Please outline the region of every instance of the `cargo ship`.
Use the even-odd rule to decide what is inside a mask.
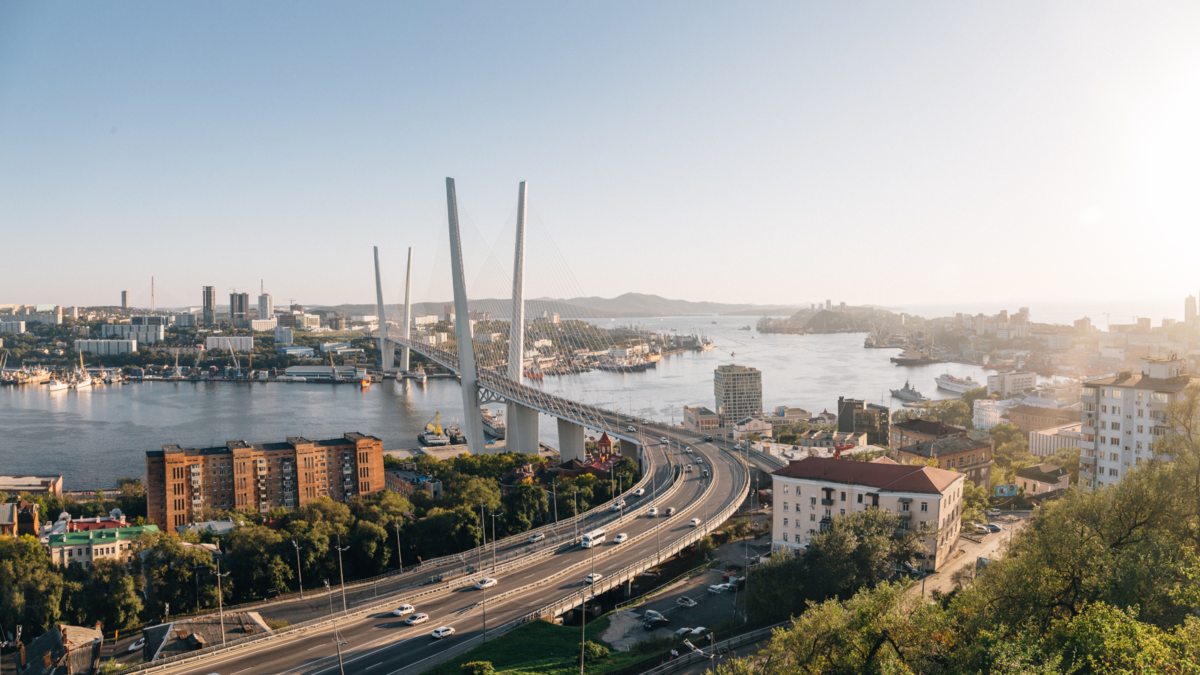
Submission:
[[[418,441],[422,444],[428,446],[442,446],[449,445],[450,440],[444,432],[440,424],[440,412],[435,414],[435,421],[426,424],[426,430],[418,435]]]
[[[908,366],[923,365],[941,362],[941,359],[935,357],[926,350],[922,349],[905,349],[903,353],[890,359],[893,364],[904,366]]]
[[[506,436],[506,425],[502,418],[502,413],[494,413],[486,407],[481,407],[483,429],[485,433],[497,439],[504,439]]]

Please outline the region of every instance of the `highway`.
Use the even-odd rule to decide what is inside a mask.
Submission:
[[[661,511],[673,506],[680,510],[672,519],[645,516],[654,499],[650,490],[642,499],[631,499],[623,521],[605,527],[610,536],[604,545],[590,549],[575,546],[517,569],[495,575],[499,584],[485,592],[493,595],[534,583],[538,586],[487,604],[487,625],[494,628],[580,591],[585,576],[593,570],[609,576],[636,560],[649,556],[690,532],[689,519],[719,512],[730,504],[741,501],[744,470],[741,462],[710,444],[689,445],[706,456],[706,465],[713,467],[712,478],[705,480],[700,466],[681,474],[683,483],[676,494],[657,502]],[[346,671],[374,675],[399,675],[418,672],[443,661],[448,650],[454,650],[464,642],[479,643],[484,621],[484,591],[458,589],[413,603],[417,611],[431,615],[428,623],[411,628],[388,612],[348,619],[337,627]],[[314,675],[337,671],[338,665],[332,627],[323,627],[299,636],[272,641],[229,655],[216,654],[202,662],[171,668],[169,672],[187,675],[267,675],[271,674]],[[682,452],[682,445],[676,441],[669,446],[651,446],[687,463],[691,456]],[[625,544],[613,544],[612,537],[621,531],[633,538],[639,534],[653,532],[657,526],[659,532]],[[433,640],[429,634],[440,625],[454,627],[457,634],[443,640]],[[579,562],[586,565],[559,578],[549,579],[556,572]],[[396,594],[395,606],[405,603],[405,593]],[[322,596],[327,610],[329,600]]]

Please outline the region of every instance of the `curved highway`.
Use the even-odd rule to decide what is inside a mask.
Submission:
[[[661,513],[671,506],[678,510],[674,516],[653,518],[645,514],[656,503],[652,489],[642,498],[630,498],[623,518],[604,527],[610,535],[604,545],[586,550],[579,545],[567,546],[550,556],[532,559],[528,564],[495,575],[499,584],[485,592],[493,596],[524,587],[528,588],[485,604],[485,593],[464,587],[412,602],[418,611],[430,615],[429,622],[412,628],[387,611],[346,619],[337,626],[346,672],[376,675],[400,675],[419,672],[457,654],[466,643],[479,644],[485,621],[490,630],[545,607],[549,603],[578,594],[584,586],[584,577],[593,571],[609,576],[635,561],[651,557],[692,532],[691,518],[705,519],[744,499],[744,467],[739,459],[709,443],[689,445],[706,458],[704,464],[679,474],[682,482],[675,493],[656,500]],[[331,625],[248,647],[235,653],[215,654],[201,661],[170,668],[170,672],[188,675],[273,675],[312,675],[337,672],[338,663]],[[667,457],[677,464],[695,463],[694,456],[683,451],[684,445],[676,441],[654,446],[656,469],[667,465]],[[434,627],[454,627],[456,634],[445,640],[433,640],[430,635]],[[616,533],[626,533],[632,541],[624,544],[612,543]],[[406,591],[395,594],[395,607],[405,603]],[[555,579],[557,572],[577,564],[583,566]],[[703,467],[712,468],[711,478],[703,479]],[[646,431],[665,432],[665,427],[651,426]],[[485,559],[483,573],[490,574],[490,566]],[[657,469],[654,483],[662,487]],[[328,597],[319,597],[328,608]]]

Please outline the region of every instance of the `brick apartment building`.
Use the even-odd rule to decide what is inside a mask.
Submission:
[[[185,448],[172,444],[146,453],[148,518],[161,528],[175,528],[201,520],[204,507],[223,510],[248,509],[265,512],[275,508],[294,508],[323,497],[344,502],[354,495],[369,496],[385,488],[381,439],[358,433],[347,433],[341,438],[316,441],[295,437],[276,443],[248,444],[243,441],[229,441],[223,446],[207,448]]]
[[[930,460],[936,460],[938,468],[955,471],[966,474],[968,480],[976,486],[989,488],[992,463],[992,440],[978,440],[960,436],[951,436],[934,440],[930,440],[898,448],[894,446],[891,452],[892,458],[903,464],[924,464]]]
[[[922,419],[911,419],[903,422],[891,424],[889,444],[893,451],[893,459],[895,455],[895,449],[926,442],[939,440],[952,437],[968,437],[967,429],[938,421]]]

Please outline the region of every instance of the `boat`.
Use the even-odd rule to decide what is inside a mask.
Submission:
[[[731,352],[731,357],[735,357],[736,356],[736,352]]]
[[[427,380],[426,374],[422,366],[418,365],[416,369],[412,373],[412,378],[420,384],[426,384]]]
[[[923,365],[941,362],[941,360],[933,356],[927,350],[921,349],[906,349],[899,355],[890,359],[893,364],[904,366],[908,366]]]
[[[892,396],[905,401],[920,402],[925,400],[924,396],[912,386],[907,379],[904,387],[900,389],[891,390]]]
[[[504,439],[506,432],[506,425],[502,418],[500,413],[494,413],[486,407],[481,407],[483,429],[485,433],[499,439]]]
[[[749,331],[751,330],[751,326],[748,325],[738,328],[738,330]]]
[[[598,370],[609,372],[619,372],[623,373],[642,372],[657,366],[657,362],[639,358],[632,358],[628,359],[615,359],[607,361],[596,366]]]
[[[372,381],[369,377],[365,377],[360,379],[360,385],[361,389],[366,390],[371,387]]]
[[[939,389],[961,394],[969,390],[979,388],[983,386],[969,377],[964,379],[955,377],[948,373],[938,376],[935,380]]]
[[[63,391],[69,388],[69,384],[65,381],[56,379],[52,379],[47,382],[48,391],[53,392]]]
[[[436,413],[434,421],[426,424],[426,430],[418,435],[418,441],[424,445],[429,446],[444,446],[449,444],[450,440],[444,433],[440,423],[440,412]]]
[[[467,443],[465,435],[457,425],[453,422],[447,426],[445,430],[451,444],[458,445],[463,445]]]

